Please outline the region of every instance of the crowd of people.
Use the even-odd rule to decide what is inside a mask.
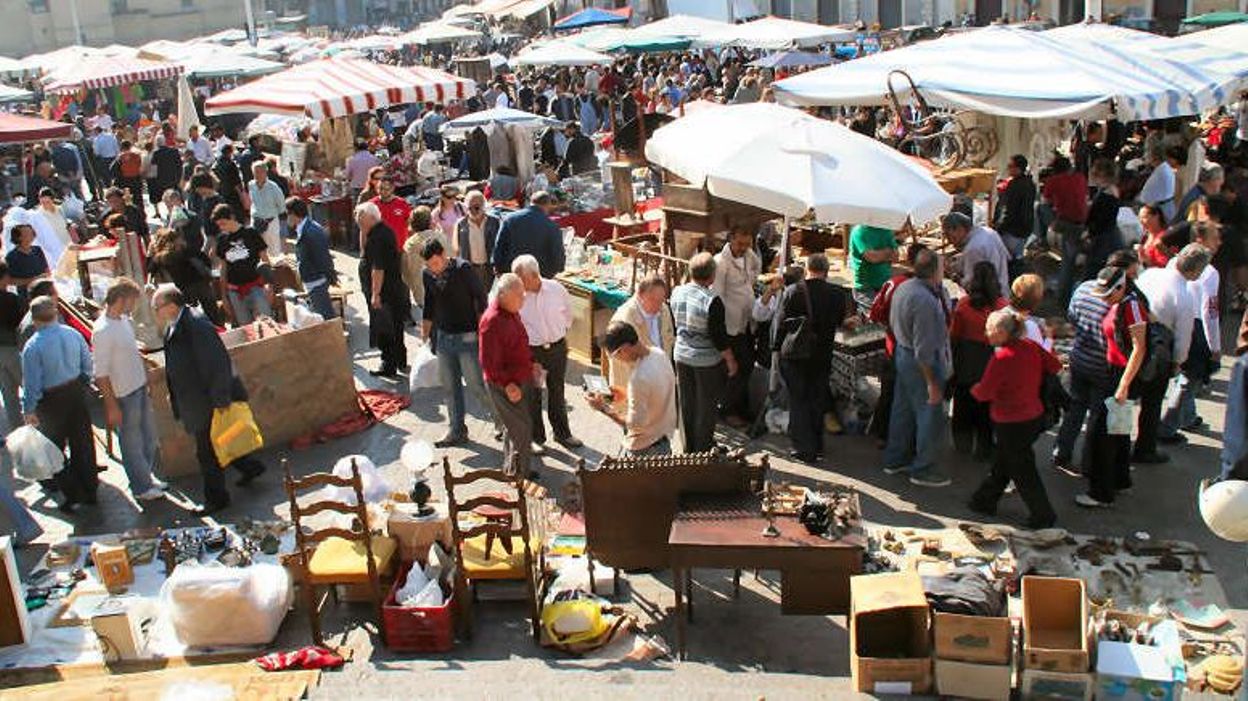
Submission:
[[[1234,130],[1220,113],[1200,135],[1179,123],[1081,123],[1065,155],[1055,155],[1034,178],[1026,157],[1013,155],[992,212],[961,196],[939,224],[950,251],[925,248],[906,230],[853,225],[845,242],[852,283],[836,284],[827,255],[811,252],[800,268],[782,268],[769,236],[734,226],[719,249],[691,256],[686,280],[640,279],[602,337],[613,393],[590,393],[589,402],[623,427],[620,450],[633,455],[710,450],[720,424],[746,431],[763,419],[750,389],[761,372],[774,370],[786,388],[792,458],[820,465],[839,402],[829,386],[837,331],[873,322],[886,328],[888,361],[867,430],[881,446],[883,470],[925,487],[946,487],[944,443],[992,467],[969,501],[972,509],[990,515],[1011,483],[1029,508],[1028,526],[1047,527],[1057,520],[1030,448],[1046,429],[1056,429],[1052,466],[1089,480],[1079,506],[1106,507],[1131,486],[1130,463],[1165,462],[1159,444],[1177,445],[1203,424],[1195,405],[1221,360],[1220,313],[1241,306],[1248,273],[1244,124]],[[211,411],[245,396],[214,328],[274,315],[276,259],[293,255],[310,309],[327,319],[337,315],[328,290],[339,282],[325,226],[277,171],[257,137],[240,150],[216,123],[178,140],[175,119],[115,118],[103,105],[78,123],[91,139],[30,151],[30,216],[42,220],[12,226],[0,302],[0,388],[10,425],[31,424],[70,452],[69,466],[46,486],[67,513],[94,502],[98,479],[86,401],[88,380],[103,394],[106,423],[120,430],[123,464],[136,500],[161,499],[163,484],[151,475],[156,438],[131,315],[149,282],[152,311],[163,331],[174,414],[196,440],[204,485],[203,514],[221,510],[231,501],[208,435]],[[367,308],[369,343],[381,353],[372,375],[391,381],[409,372],[408,336],[418,336],[433,353],[448,410],[442,448],[468,442],[467,395],[472,396],[502,442],[509,472],[534,478],[549,437],[570,451],[580,447],[567,414],[568,340],[573,317],[568,292],[554,278],[566,265],[563,235],[555,221],[558,180],[597,167],[599,147],[590,137],[644,114],[674,112],[696,99],[730,102],[768,101],[775,72],[748,66],[748,55],[689,52],[624,58],[607,67],[554,68],[490,82],[468,101],[416,105],[357,118],[356,147],[344,167],[354,201],[354,226],[346,247],[358,256],[358,290]],[[523,183],[504,164],[475,173],[469,155],[459,162],[483,187],[466,193],[446,184],[420,205],[410,155],[449,151],[440,127],[461,113],[509,105],[561,120],[535,140],[536,177]],[[150,279],[115,281],[94,329],[67,328],[50,277],[67,248],[84,245],[87,227],[71,225],[65,204],[77,197],[101,199],[100,237],[141,236]],[[822,111],[874,136],[897,119],[886,110]],[[1139,403],[1136,439],[1122,432],[1118,414],[1131,400]],[[247,458],[234,464],[243,485],[265,471],[262,463]],[[18,518],[20,539],[33,538],[32,522]],[[1084,434],[1083,458],[1076,467],[1075,443]],[[0,504],[21,507],[3,487]],[[1139,226],[1123,220],[1129,207]]]

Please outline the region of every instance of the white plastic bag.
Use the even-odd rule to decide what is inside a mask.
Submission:
[[[423,570],[417,563],[410,568],[403,586],[399,590],[395,592],[395,598],[397,603],[402,606],[410,606],[414,604],[408,603],[415,599],[422,591],[429,582]]]
[[[36,427],[24,425],[11,432],[6,439],[6,446],[13,461],[16,474],[25,480],[34,481],[49,479],[64,468],[65,457],[63,452]]]
[[[440,383],[438,372],[438,362],[436,357],[429,348],[427,344],[422,343],[417,350],[414,359],[411,364],[411,371],[409,377],[409,388],[411,392],[421,389],[438,387]]]
[[[444,603],[444,596],[439,582],[435,581],[428,581],[425,586],[416,596],[409,600],[402,602],[404,606],[415,607],[441,607]]]
[[[1112,395],[1104,401],[1107,408],[1107,434],[1119,436],[1125,435],[1129,436],[1135,423],[1134,414],[1135,403],[1132,399],[1120,405]]]
[[[363,494],[366,502],[371,503],[377,503],[389,498],[394,491],[371,460],[364,455],[349,455],[339,460],[335,465],[332,471],[334,476],[351,479],[351,461],[355,460],[357,468],[360,474]],[[354,490],[349,487],[327,487],[332,492],[327,498],[347,504],[355,504]]]
[[[189,647],[216,647],[266,645],[273,640],[290,606],[293,590],[290,577],[285,568],[277,564],[259,563],[242,568],[226,567],[215,563],[207,566],[192,562],[184,562],[176,567],[161,589],[161,602],[179,640]]]

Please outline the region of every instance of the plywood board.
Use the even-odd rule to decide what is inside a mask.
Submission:
[[[23,701],[68,701],[104,699],[111,701],[154,701],[165,697],[174,685],[216,685],[231,688],[235,700],[275,701],[299,699],[319,683],[320,671],[265,672],[251,662],[170,669],[156,671],[72,679],[0,691],[0,701],[19,698]]]

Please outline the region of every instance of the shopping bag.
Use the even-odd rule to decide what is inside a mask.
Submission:
[[[587,642],[599,637],[610,628],[602,613],[602,604],[595,597],[588,597],[549,603],[543,607],[541,615],[542,626],[552,642],[558,645],[571,645]]]
[[[30,481],[38,481],[51,478],[64,467],[65,459],[64,453],[38,429],[32,426],[24,425],[11,432],[6,438],[5,443],[13,461],[16,474],[23,479]]]
[[[213,448],[219,463],[223,469],[236,460],[262,448],[264,444],[262,435],[255,421],[249,404],[245,402],[233,402],[228,407],[215,409],[213,413],[210,432]]]
[[[432,352],[427,344],[422,343],[417,349],[409,377],[409,389],[411,393],[419,389],[439,387],[440,383],[438,372],[438,362],[436,357]]]
[[[1104,401],[1107,408],[1107,434],[1119,436],[1124,435],[1129,436],[1134,425],[1134,411],[1135,403],[1133,399],[1121,404],[1117,402],[1115,398],[1111,396]]]

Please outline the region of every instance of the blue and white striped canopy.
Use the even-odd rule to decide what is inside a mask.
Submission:
[[[1154,119],[1195,114],[1233,99],[1240,77],[1191,65],[1153,51],[1129,50],[1110,44],[1068,39],[1007,26],[993,26],[860,58],[779,81],[773,85],[778,102],[794,105],[877,105],[886,103],[888,74],[895,70],[906,71],[929,104],[1005,116],[1029,118],[1102,118],[1114,111],[1123,120]],[[904,87],[904,81],[894,81],[899,89]]]

